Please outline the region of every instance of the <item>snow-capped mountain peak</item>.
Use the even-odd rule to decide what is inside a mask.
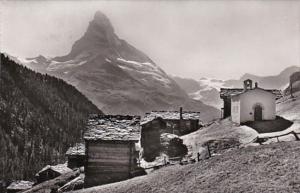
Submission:
[[[49,74],[63,79],[75,86],[102,110],[106,113],[121,114],[142,114],[154,110],[176,110],[181,106],[187,110],[203,111],[204,120],[210,120],[219,116],[219,112],[214,108],[205,105],[200,101],[196,101],[192,99],[179,87],[175,81],[171,78],[153,61],[148,56],[117,36],[112,25],[107,17],[102,12],[96,12],[86,31],[81,38],[74,43],[69,54],[52,58],[37,57],[26,60],[26,65],[40,72]]]

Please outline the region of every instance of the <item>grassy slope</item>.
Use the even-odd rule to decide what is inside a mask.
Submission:
[[[117,193],[123,193],[127,192],[136,193],[148,193],[171,192],[175,193],[190,192],[199,192],[203,193],[214,192],[231,193],[242,192],[279,192],[283,193],[288,192],[300,192],[300,176],[298,175],[300,171],[300,142],[285,142],[253,147],[248,147],[231,151],[219,156],[214,157],[197,163],[184,166],[177,165],[164,168],[156,171],[148,176],[144,176],[121,182],[82,190],[77,193],[100,193],[104,192]]]

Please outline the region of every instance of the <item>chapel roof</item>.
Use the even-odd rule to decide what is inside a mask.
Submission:
[[[276,99],[278,99],[282,97],[282,94],[280,90],[274,89],[265,89],[257,87],[258,88],[254,88],[252,89],[246,90],[242,88],[221,88],[220,93],[220,97],[223,98],[229,97],[229,98],[233,96],[239,95],[246,92],[250,90],[259,89],[269,92],[275,95],[276,95]]]

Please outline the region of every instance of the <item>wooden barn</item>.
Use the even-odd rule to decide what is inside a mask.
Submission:
[[[180,108],[180,111],[152,111],[151,113],[147,113],[141,122],[142,129],[141,130],[141,146],[143,149],[143,157],[149,161],[155,158],[160,152],[161,146],[160,135],[164,133],[168,133],[175,134],[179,136],[190,133],[199,129],[203,125],[200,121],[200,112],[196,112],[182,111],[182,108]]]
[[[48,180],[53,179],[61,175],[65,174],[69,172],[72,172],[73,170],[67,167],[67,163],[63,164],[60,164],[52,166],[50,165],[45,166],[43,169],[38,172],[35,176],[37,183],[41,183]]]
[[[67,150],[66,155],[68,159],[68,163],[67,166],[72,169],[76,168],[80,168],[80,167],[84,166],[85,160],[86,159],[85,152],[85,144],[83,143],[77,143],[72,147],[71,147]]]
[[[120,181],[130,178],[138,169],[137,162],[139,154],[136,148],[136,143],[138,143],[140,136],[140,117],[138,116],[101,115],[95,115],[88,120],[87,130],[84,135],[86,146],[86,151],[87,161],[85,165],[85,187],[89,187],[104,184]]]
[[[12,182],[7,188],[6,187],[7,193],[12,193],[21,192],[29,189],[32,188],[33,184],[34,186],[34,182],[26,181],[20,180],[22,181],[16,181]]]
[[[262,99],[263,94],[261,93],[271,93],[276,96],[275,97],[275,101],[276,100],[282,97],[282,94],[280,90],[272,89],[266,89],[258,88],[257,84],[256,82],[255,87],[253,87],[252,82],[252,80],[248,79],[244,81],[244,88],[221,88],[220,93],[220,98],[223,99],[223,103],[224,105],[222,109],[222,117],[225,118],[232,116],[232,113],[237,114],[237,110],[233,111],[233,106],[237,106],[236,100],[240,97],[244,98],[245,95],[245,97],[247,96],[242,93],[248,92],[247,93],[247,95],[251,93],[252,97],[246,97],[249,98],[241,101],[246,101],[245,104],[250,104],[246,102],[250,100],[257,103],[261,102],[260,101],[260,97]],[[239,110],[239,112],[244,112],[250,114],[254,116],[254,112],[247,110]],[[273,101],[273,99],[269,99],[271,100],[265,100],[266,102],[269,101]],[[239,118],[242,122],[244,116],[241,117],[243,118]],[[233,104],[232,105],[234,99],[235,103]]]

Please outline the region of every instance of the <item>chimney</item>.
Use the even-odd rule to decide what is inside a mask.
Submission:
[[[182,106],[181,108],[180,106],[180,120],[184,119],[183,118],[183,114],[182,116],[183,110]]]
[[[259,83],[255,82],[255,88],[258,88],[258,84]]]

